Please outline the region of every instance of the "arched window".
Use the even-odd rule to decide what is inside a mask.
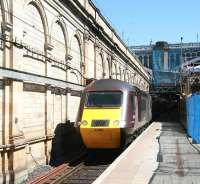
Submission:
[[[82,53],[81,40],[80,36],[76,34],[77,35],[74,35],[71,41],[71,47],[70,53],[72,56],[72,60],[70,61],[70,65],[71,69],[68,70],[68,81],[71,82],[78,84],[82,84],[83,75],[82,66]],[[68,119],[70,119],[70,121],[75,122],[76,120],[76,116],[78,112],[78,107],[80,103],[80,97],[76,96],[70,96],[68,99],[68,107],[69,107],[67,111]]]
[[[120,80],[120,69],[117,63],[116,65],[116,79]]]
[[[105,68],[104,72],[105,74],[104,78],[109,78],[110,76],[110,63],[108,59],[107,59],[104,64],[104,70]]]
[[[25,8],[24,20],[23,35],[23,42],[26,44],[31,48],[38,51],[39,52],[45,54],[44,47],[46,39],[45,38],[47,34],[45,31],[46,30],[44,26],[43,21],[44,17],[41,17],[39,9],[35,4],[29,3]],[[37,53],[32,56],[30,55],[32,54],[26,54],[26,52],[25,51],[23,62],[23,70],[29,72],[42,75],[45,75],[45,58],[43,57],[37,57]]]
[[[112,74],[111,75],[113,79],[117,79],[117,70],[116,65],[113,61],[112,66]]]
[[[96,78],[99,79],[103,78],[104,73],[103,62],[103,58],[102,54],[98,54],[98,56],[96,66]]]
[[[122,71],[123,75],[122,73],[123,77],[122,80],[125,81],[126,81],[126,69],[123,69],[123,73]]]
[[[130,80],[129,82],[130,79],[129,72],[127,72],[126,77],[126,82],[128,82],[129,84]]]
[[[56,21],[53,25],[51,35],[51,44],[53,45],[53,49],[51,52],[52,56],[54,57],[56,62],[52,61],[52,68],[51,75],[53,78],[57,78],[62,80],[66,80],[67,75],[66,74],[66,66],[65,68],[66,60],[67,49],[66,36],[64,30],[64,29],[59,21]]]
[[[122,80],[122,70],[120,66],[119,69],[119,79]]]
[[[78,37],[75,35],[72,40],[71,47],[71,49],[72,59],[70,63],[71,63],[71,67],[72,69],[70,71],[69,81],[74,83],[81,84],[82,84],[82,77],[83,75],[81,67],[82,62],[81,49],[81,45]]]

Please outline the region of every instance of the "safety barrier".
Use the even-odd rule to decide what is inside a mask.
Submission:
[[[200,93],[195,93],[193,94],[187,98],[186,102],[187,110],[187,132],[189,136],[193,139],[193,142],[200,143]]]

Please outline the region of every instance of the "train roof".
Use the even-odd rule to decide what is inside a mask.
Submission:
[[[130,85],[129,83],[115,79],[99,79],[101,80],[96,80],[91,83],[87,86],[86,87],[84,91],[99,91],[106,90],[110,91],[114,90],[127,91],[133,91],[137,92],[141,91],[140,89],[133,85]]]

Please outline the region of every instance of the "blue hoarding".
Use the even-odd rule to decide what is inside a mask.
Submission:
[[[188,97],[186,101],[187,109],[187,131],[188,135],[192,137],[192,138],[196,143],[200,143],[200,94],[198,93],[194,93],[196,94],[193,94],[189,97]]]

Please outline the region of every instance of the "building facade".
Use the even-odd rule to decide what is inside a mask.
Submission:
[[[179,82],[180,76],[178,73],[182,64],[187,62],[195,58],[200,57],[200,43],[187,43],[169,44],[166,42],[161,41],[159,42],[154,43],[156,44],[141,46],[134,46],[130,47],[130,48],[134,54],[135,53],[138,57],[141,63],[147,68],[152,70],[153,76],[153,85],[164,86],[169,85],[175,85]]]
[[[93,3],[89,0],[0,0],[0,31],[1,29],[0,38],[0,150],[1,154],[0,161],[0,183],[16,183],[22,181],[30,169],[34,167],[34,159],[39,163],[48,163],[51,149],[51,141],[54,135],[54,129],[60,123],[65,123],[67,119],[73,122],[76,120],[76,116],[78,109],[81,91],[84,87],[91,79],[112,78],[129,82],[130,84],[134,84],[144,91],[148,91],[149,87],[149,76],[134,54],[129,50]]]

